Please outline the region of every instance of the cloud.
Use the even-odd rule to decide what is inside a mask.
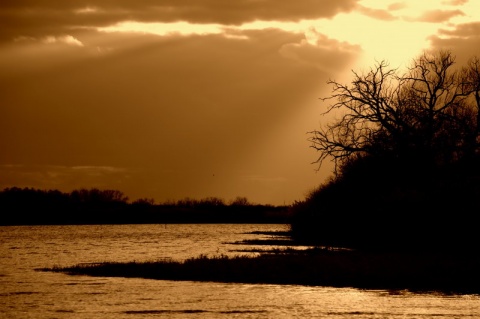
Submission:
[[[361,50],[360,46],[356,45],[352,45],[345,42],[341,42],[333,39],[329,39],[326,35],[318,34],[315,31],[311,31],[316,34],[316,40],[313,44],[311,41],[304,40],[299,43],[290,43],[283,45],[280,52],[283,56],[328,72],[338,72],[346,67],[360,54]]]
[[[468,2],[470,1],[468,0],[450,0],[448,1],[443,1],[442,4],[455,6],[459,6],[467,3]]]
[[[75,46],[84,46],[83,43],[74,37],[70,35],[66,35],[64,36],[48,36],[46,37],[42,40],[43,42],[48,44],[53,43],[62,43]]]
[[[18,165],[4,164],[0,166],[0,177],[1,175],[0,189],[16,186],[17,187],[31,187],[41,189],[57,189],[63,191],[70,191],[74,189],[87,188],[95,187],[100,188],[123,187],[122,182],[128,179],[128,170],[124,168],[100,166],[78,167],[55,165]]]
[[[210,0],[202,1],[190,0],[178,1],[174,0],[154,1],[149,0],[129,1],[113,1],[99,2],[95,7],[86,1],[41,1],[26,0],[28,1],[0,1],[0,38],[7,41],[20,36],[38,38],[46,35],[71,34],[73,30],[85,28],[107,27],[125,21],[171,23],[181,21],[200,24],[240,25],[245,23],[259,20],[276,21],[299,21],[305,19],[330,18],[341,12],[349,12],[355,8],[357,0],[324,1],[320,4],[314,0],[283,1],[267,0],[260,1],[242,0],[226,2],[222,0]]]
[[[105,174],[118,173],[122,173],[128,171],[124,168],[115,167],[109,166],[72,166],[71,169],[75,171],[77,171],[93,176],[99,176]]]
[[[83,43],[76,38],[70,35],[57,36],[53,36],[49,35],[51,36],[46,36],[39,39],[32,37],[30,37],[20,36],[14,39],[14,42],[38,42],[46,44],[65,44],[75,46],[83,47],[84,45]]]
[[[358,11],[364,15],[372,18],[375,19],[381,20],[388,21],[396,20],[397,18],[388,11],[388,10],[374,9],[363,6],[358,6]]]
[[[110,26],[97,29],[101,32],[130,32],[147,34],[154,34],[160,36],[192,35],[222,34],[227,31],[224,26],[217,24],[193,24],[181,21],[180,22],[166,23],[142,23],[131,21],[126,21]]]
[[[73,11],[77,14],[96,14],[99,12],[101,12],[102,11],[97,8],[99,7],[94,6],[89,6],[89,5],[80,8]]]
[[[470,58],[474,56],[479,56],[478,48],[480,47],[480,22],[472,22],[458,25],[449,29],[440,29],[437,35],[434,35],[429,38],[432,50],[447,49],[451,50],[456,57],[457,63],[462,64],[466,62]]]
[[[459,10],[433,10],[425,12],[422,15],[416,18],[410,19],[411,21],[415,21],[433,23],[439,23],[449,21],[451,18],[459,16],[464,16],[465,14],[463,11]]]
[[[478,38],[480,34],[480,22],[472,22],[474,23],[469,23],[461,24],[452,29],[448,30],[449,29],[442,29],[438,31],[439,36],[442,36],[448,38],[461,38],[465,39],[472,38]]]
[[[404,9],[408,7],[406,3],[402,2],[395,2],[397,3],[393,3],[387,7],[389,11],[394,11]]]

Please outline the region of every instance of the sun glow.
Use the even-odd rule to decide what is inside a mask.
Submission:
[[[371,65],[374,60],[387,60],[392,66],[401,68],[407,65],[419,54],[430,47],[429,37],[438,34],[440,29],[450,29],[461,23],[466,23],[479,20],[477,12],[480,12],[480,3],[475,4],[460,0],[456,1],[439,1],[433,6],[431,2],[419,1],[390,1],[362,0],[358,11],[345,14],[340,14],[330,20],[318,20],[312,24],[312,28],[319,34],[327,34],[332,38],[361,46],[364,53],[359,65]]]
[[[437,27],[423,23],[416,23],[400,21],[384,22],[379,25],[378,21],[361,14],[350,14],[346,15],[342,15],[331,21],[320,21],[315,24],[313,28],[320,34],[327,34],[331,37],[340,41],[344,41],[355,45],[359,45],[364,53],[363,62],[369,65],[375,60],[388,60],[395,67],[400,67],[407,61],[404,59],[410,59],[415,56],[423,49],[428,47],[427,37],[435,32]]]

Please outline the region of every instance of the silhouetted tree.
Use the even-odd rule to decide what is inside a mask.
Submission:
[[[298,237],[319,240],[322,244],[358,247],[470,247],[479,243],[476,237],[476,215],[480,209],[477,199],[480,194],[480,167],[478,138],[480,121],[479,108],[480,77],[479,58],[472,58],[464,68],[455,67],[455,57],[449,50],[433,53],[425,53],[414,59],[410,67],[402,74],[396,69],[391,69],[386,61],[381,61],[364,73],[353,72],[353,79],[350,85],[329,81],[334,93],[322,101],[332,101],[325,113],[338,115],[332,122],[310,133],[311,146],[320,153],[316,161],[320,166],[327,158],[335,162],[334,176],[325,184],[311,192],[304,201],[295,204],[292,230]]]
[[[81,189],[72,191],[70,195],[72,199],[82,203],[94,204],[107,203],[125,203],[128,201],[128,197],[122,192],[118,190],[113,190],[105,189],[107,190],[102,190],[95,188],[90,189]]]
[[[476,137],[480,121],[478,117],[479,89],[480,88],[478,59],[472,59],[468,67],[469,73],[459,72],[454,67],[454,57],[448,50],[433,54],[424,54],[413,61],[412,65],[405,74],[399,75],[398,70],[389,68],[389,64],[384,61],[378,63],[365,74],[354,73],[354,77],[350,86],[333,81],[327,82],[333,86],[333,94],[323,101],[334,100],[325,113],[341,113],[340,119],[320,129],[311,132],[312,147],[320,153],[316,162],[320,164],[327,158],[332,158],[335,163],[336,173],[339,167],[364,156],[379,156],[417,162],[430,166],[457,160],[470,150],[477,148]]]
[[[252,205],[249,202],[247,197],[245,197],[237,196],[236,198],[230,201],[229,205],[232,206],[243,206]]]
[[[206,208],[215,207],[221,207],[225,206],[224,200],[220,198],[216,197],[207,197],[203,199],[202,199],[198,202],[198,206],[201,207],[208,207]]]
[[[132,202],[132,205],[146,206],[150,206],[154,205],[155,201],[154,199],[148,198],[141,198]]]
[[[477,143],[480,135],[480,58],[475,56],[469,60],[468,65],[462,71],[465,77],[464,81],[469,87],[467,88],[473,92],[474,101],[472,102],[476,104],[476,110],[477,114],[476,123]]]

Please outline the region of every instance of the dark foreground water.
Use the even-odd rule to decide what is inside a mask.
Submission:
[[[427,319],[480,318],[480,296],[474,295],[448,296],[437,294],[415,294],[402,291],[395,292],[346,288],[312,287],[289,285],[239,284],[97,277],[73,276],[60,273],[38,272],[35,268],[72,265],[80,263],[111,261],[142,261],[169,258],[179,260],[200,255],[245,254],[237,251],[251,247],[227,244],[246,239],[261,239],[269,236],[250,233],[257,231],[280,231],[288,229],[286,225],[235,225],[199,224],[195,225],[137,225],[37,226],[0,227],[0,318],[110,318],[114,319],[131,318],[314,318],[350,319],[381,318],[401,319],[410,318]]]

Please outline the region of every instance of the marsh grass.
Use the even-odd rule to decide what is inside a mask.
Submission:
[[[211,281],[216,282],[243,283],[288,284],[340,287],[351,287],[369,289],[408,290],[418,292],[439,292],[451,294],[480,294],[480,258],[455,254],[425,253],[421,254],[366,252],[324,249],[317,248],[299,251],[292,249],[283,249],[261,253],[257,256],[246,255],[230,257],[225,255],[211,256],[202,255],[184,261],[162,260],[139,262],[109,262],[82,264],[68,267],[58,267],[37,269],[41,271],[61,272],[73,275],[81,275],[115,277],[133,277],[168,280]]]

